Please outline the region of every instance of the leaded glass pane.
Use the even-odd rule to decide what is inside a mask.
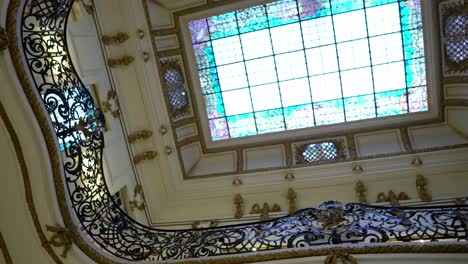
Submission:
[[[361,9],[363,6],[363,1],[361,0],[330,0],[333,14],[337,14],[345,12],[353,11],[354,10]]]
[[[298,13],[296,1],[292,0],[280,0],[266,5],[268,16],[269,23],[270,27],[288,24],[298,21]]]
[[[249,80],[249,84],[252,86],[268,83],[277,82],[275,65],[273,57],[268,57],[266,58],[258,59],[246,61],[247,72]]]
[[[332,21],[331,16],[321,18],[313,19],[301,22],[303,39],[304,39],[304,44],[305,48],[315,47],[334,43],[335,42],[334,38],[333,25]]]
[[[358,11],[350,12],[337,15],[333,16],[334,29],[335,29],[336,42],[340,42],[358,39],[363,38],[367,36],[366,27],[366,23],[363,9]],[[352,25],[352,28],[349,26]]]
[[[370,43],[371,56],[373,65],[403,60],[403,53],[402,44],[401,33],[395,33],[381,36],[373,37],[369,39]]]
[[[288,81],[280,82],[280,86],[282,102],[284,107],[303,104],[312,102],[311,101],[310,91],[307,78],[297,79]]]
[[[246,87],[248,86],[247,81],[244,63],[237,63],[218,67],[218,75],[220,82],[221,90],[223,91]]]
[[[368,66],[370,65],[369,50],[368,42],[367,38],[362,40],[359,40],[341,43],[337,44],[339,58],[340,68],[342,70],[344,70],[361,67]]]
[[[338,73],[333,73],[331,74],[319,75],[310,77],[310,82],[312,93],[312,95],[314,102],[340,98],[342,97],[342,94],[340,82],[340,77]]]
[[[224,118],[217,118],[219,119],[215,119],[209,120],[209,124],[212,138],[214,140],[218,140],[227,139],[230,137],[228,128],[227,127],[226,119]]]
[[[266,11],[263,5],[254,7],[238,11],[237,12],[237,19],[240,33],[244,33],[261,30],[267,28],[268,28],[268,20],[266,15]]]
[[[256,125],[257,123],[258,134],[262,134],[272,132],[281,131],[285,130],[284,120],[283,115],[283,110],[281,109],[276,109],[272,110],[264,111],[260,112],[256,112],[255,115]]]
[[[232,115],[241,114],[245,113],[252,112],[252,104],[250,98],[250,93],[249,89],[245,88],[246,89],[240,89],[226,92],[222,92],[226,114],[227,116]]]
[[[292,24],[278,27],[276,27],[271,29],[271,35],[272,39],[273,47],[275,54],[278,54],[291,51],[295,51],[303,48],[302,40],[301,31],[299,23]]]
[[[394,4],[384,5],[366,9],[367,21],[369,36],[373,36],[391,33],[400,32],[401,28],[401,25],[398,2]]]
[[[230,136],[230,137],[234,138],[247,136],[252,135],[256,135],[257,131],[253,113],[248,113],[250,114],[245,114],[227,117],[228,125]]]
[[[312,106],[310,103],[305,105],[293,106],[284,108],[284,116],[286,124],[286,128],[289,130],[303,128],[310,127],[314,126],[314,120]]]
[[[281,0],[270,3],[192,21],[188,25],[191,35],[194,54],[199,72],[200,83],[211,130],[212,140],[217,140],[359,120],[424,111],[428,110],[425,57],[420,0]]]
[[[410,112],[414,113],[415,112],[427,111],[428,109],[427,91],[427,87],[425,86],[421,86],[417,87],[411,88],[408,91],[409,111]]]
[[[277,74],[278,72],[278,78],[280,81],[303,77],[307,76],[307,71],[305,63],[305,57],[303,51],[296,52],[288,53],[276,56],[275,55]]]
[[[260,30],[262,31],[257,31],[241,35],[241,38],[243,49],[244,58],[247,60],[261,57],[270,56],[273,54],[271,43],[269,30]]]
[[[253,105],[255,111],[260,111],[264,110],[277,108],[281,108],[281,101],[278,84],[277,83],[268,84],[257,86],[251,88],[252,101]]]
[[[340,100],[335,100],[320,102],[314,104],[314,109],[316,124],[318,125],[322,125],[340,123],[345,122],[344,115],[343,99],[338,99]]]
[[[208,25],[206,19],[199,19],[201,20],[197,20],[189,22],[189,29],[192,33],[191,35],[193,44],[194,43],[196,43],[208,41],[210,37],[209,38]]]
[[[404,114],[408,112],[407,109],[407,93],[406,89],[402,89],[393,91],[377,93],[376,94],[377,116],[380,117],[387,116]]]
[[[344,99],[346,118],[347,121],[351,121],[358,120],[374,118],[376,117],[376,113],[374,95],[364,95],[353,97],[351,97]]]
[[[335,45],[330,45],[306,50],[307,65],[308,67],[309,75],[316,75],[333,72],[338,72],[338,64]]]
[[[218,117],[224,117],[225,115],[224,107],[223,103],[223,99],[220,93],[216,93],[214,94],[210,94],[205,96],[205,101],[207,110],[208,118],[210,119]]]
[[[406,87],[405,82],[404,62],[396,62],[392,63],[375,66],[373,67],[374,79],[374,83],[375,91],[378,92],[384,91],[395,90],[400,89]]]
[[[358,95],[369,94],[373,93],[372,74],[370,67],[361,68],[352,70],[343,71],[341,74],[343,93],[343,97],[349,97]]]
[[[300,18],[304,20],[314,18],[325,16],[329,16],[331,13],[330,5],[330,1],[328,0],[298,0],[298,6],[300,17]]]
[[[213,51],[217,66],[218,65],[222,65],[241,61],[243,60],[240,40],[238,36],[233,36],[212,41]]]

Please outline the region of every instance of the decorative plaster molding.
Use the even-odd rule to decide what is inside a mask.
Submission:
[[[367,196],[366,194],[367,190],[364,184],[361,180],[358,180],[356,183],[355,187],[356,195],[358,199],[359,202],[362,203],[366,204],[368,203]]]
[[[120,32],[114,35],[103,35],[101,39],[102,39],[102,43],[105,45],[117,45],[125,43],[129,38],[130,38],[128,34],[123,32]]]
[[[426,178],[422,175],[418,174],[416,177],[416,187],[418,195],[421,201],[426,202],[431,202],[432,200],[432,198],[428,190],[428,182]]]
[[[67,228],[56,226],[52,226],[46,225],[46,230],[54,233],[51,237],[47,242],[49,244],[55,247],[65,247],[63,248],[61,256],[66,259],[68,253],[72,246],[73,241]]]
[[[132,144],[139,140],[145,140],[149,138],[153,135],[153,132],[149,130],[142,130],[131,134],[127,136],[127,139],[130,144]]]
[[[0,51],[6,50],[8,48],[9,44],[8,35],[7,37],[7,32],[4,28],[0,27]]]
[[[107,63],[110,68],[114,68],[120,66],[127,66],[129,65],[135,60],[133,56],[124,56],[120,58],[109,58],[107,62]]]

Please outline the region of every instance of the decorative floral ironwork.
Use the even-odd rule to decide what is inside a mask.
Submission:
[[[67,51],[66,24],[73,0],[27,0],[23,7],[20,34],[24,62],[33,83],[41,97],[46,110],[51,118],[54,130],[60,144],[68,143],[62,154],[64,174],[63,178],[71,210],[80,224],[79,230],[87,234],[82,237],[90,240],[94,247],[99,247],[123,261],[156,260],[168,260],[207,257],[250,252],[254,249],[261,251],[331,244],[364,243],[386,242],[390,241],[441,240],[448,239],[467,240],[468,206],[448,206],[413,208],[391,208],[354,204],[341,204],[337,202],[327,202],[317,209],[311,208],[301,210],[289,216],[261,222],[195,230],[165,230],[149,228],[133,220],[114,201],[106,186],[101,164],[104,145],[103,133],[99,130],[84,129],[88,113],[97,112],[92,97],[77,75]]]

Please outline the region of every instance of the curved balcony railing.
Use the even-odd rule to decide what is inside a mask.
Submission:
[[[63,179],[65,183],[71,209],[81,226],[79,227],[92,244],[97,244],[104,250],[120,259],[127,261],[146,260],[171,260],[236,254],[254,251],[262,251],[336,244],[389,242],[398,241],[406,242],[424,240],[432,241],[449,240],[466,240],[468,236],[468,208],[461,206],[426,207],[416,208],[391,208],[371,206],[360,204],[341,204],[337,202],[326,202],[318,208],[305,209],[288,216],[268,221],[194,230],[163,230],[147,227],[133,220],[114,203],[106,186],[101,165],[104,146],[104,137],[99,128],[102,124],[102,115],[95,105],[89,92],[76,73],[68,52],[66,33],[67,19],[74,0],[26,0],[21,11],[22,15],[19,38],[22,45],[23,59],[50,118],[59,143],[63,148],[62,155],[64,172]]]

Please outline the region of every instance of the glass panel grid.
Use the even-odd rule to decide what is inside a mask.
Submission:
[[[423,36],[420,0],[281,0],[275,2],[189,22],[190,30],[213,141],[330,124],[424,111],[428,110]]]

